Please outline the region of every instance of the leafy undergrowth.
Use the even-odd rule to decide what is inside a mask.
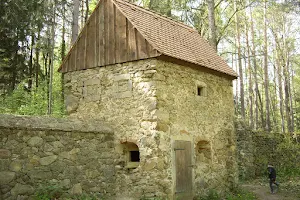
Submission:
[[[278,194],[288,197],[292,197],[296,199],[300,199],[300,181],[299,183],[300,176],[288,177],[290,176],[278,176],[277,179],[277,183],[279,183],[279,190]],[[262,178],[258,178],[254,180],[245,182],[247,184],[264,186],[265,188],[269,188],[269,179],[264,177]]]
[[[34,200],[59,200],[57,199],[66,200],[103,200],[110,199],[99,193],[87,194],[86,193],[75,195],[68,195],[67,191],[66,193],[66,188],[64,188],[58,185],[51,183],[46,183],[48,184],[40,185],[39,187],[35,193],[35,197]]]
[[[231,192],[231,193],[225,195],[225,197],[218,194],[216,191],[212,190],[205,196],[203,197],[194,198],[197,200],[255,200],[257,199],[255,195],[251,192],[241,189],[242,188],[237,188],[236,190]]]
[[[295,194],[300,200],[300,184],[299,179],[300,181],[300,176],[298,177],[293,177],[286,180],[279,186],[281,186],[281,190],[283,191],[287,191],[287,192]]]

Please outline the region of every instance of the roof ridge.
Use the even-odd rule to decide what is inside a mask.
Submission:
[[[115,1],[125,4],[129,4],[130,6],[134,6],[138,8],[139,9],[146,11],[147,11],[151,14],[155,14],[159,16],[161,18],[165,20],[168,19],[168,20],[178,24],[178,25],[193,31],[197,32],[197,30],[181,21],[174,19],[168,16],[167,16],[155,11],[148,8],[145,8],[139,5],[137,5],[128,1],[129,0],[112,0]]]

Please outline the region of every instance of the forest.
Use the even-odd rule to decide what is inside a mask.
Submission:
[[[217,52],[239,75],[238,79],[233,81],[233,97],[236,119],[243,122],[250,130],[285,135],[298,143],[300,138],[300,22],[300,0],[128,0],[130,2],[185,23],[197,30],[202,37],[209,41],[211,45]],[[24,115],[51,115],[57,117],[66,116],[64,106],[63,75],[57,70],[86,22],[97,4],[97,0],[0,0],[0,113],[6,113]]]

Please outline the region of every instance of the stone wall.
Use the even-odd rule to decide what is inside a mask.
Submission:
[[[233,128],[233,102],[231,81],[225,78],[203,72],[199,70],[155,59],[137,61],[86,70],[65,73],[65,89],[67,110],[71,116],[81,119],[97,119],[109,123],[115,131],[115,139],[117,163],[116,168],[116,192],[120,199],[138,199],[142,197],[160,197],[172,199],[175,192],[174,161],[174,152],[171,145],[174,140],[188,140],[193,142],[193,155],[200,141],[208,142],[208,153],[195,153],[193,159],[194,193],[201,193],[211,188],[223,191],[233,185],[236,180],[235,151],[235,138]],[[123,144],[127,142],[133,142],[138,146],[140,153],[140,165],[134,169],[126,169],[126,161]],[[196,96],[197,85],[205,86],[207,97],[200,97]]]
[[[100,122],[82,122],[77,120],[63,119],[58,119],[43,117],[28,117],[22,116],[0,115],[0,199],[32,199],[34,194],[40,186],[46,187],[52,184],[62,188],[64,196],[77,195],[84,193],[92,193],[98,196],[108,195],[114,195],[115,175],[114,162],[115,164],[114,151],[114,137],[112,129]]]
[[[266,169],[269,162],[274,165],[279,175],[289,176],[295,176],[296,174],[300,174],[300,145],[297,140],[291,136],[279,133],[269,133],[262,131],[254,131],[249,128],[244,122],[240,121],[236,122],[238,154],[239,176],[241,180],[245,180],[263,176],[263,177],[267,177],[267,173]]]
[[[156,114],[158,121],[158,130],[161,135],[170,135],[171,140],[187,140],[192,142],[194,151],[193,163],[194,191],[196,195],[201,195],[210,189],[214,189],[218,191],[224,191],[234,186],[237,181],[237,170],[235,149],[236,147],[233,120],[234,113],[232,87],[232,81],[225,78],[204,72],[198,69],[175,64],[163,61],[158,61],[157,70],[160,78],[157,81],[157,95],[158,109]],[[198,90],[199,86],[203,90],[200,95]],[[168,158],[171,159],[172,155],[168,154]]]
[[[255,137],[253,131],[246,126],[241,122],[236,122],[235,125],[236,126],[237,142],[238,163],[239,177],[240,180],[246,180],[253,179],[255,176],[255,165],[256,145],[253,138]]]
[[[153,197],[158,196],[170,199],[172,180],[168,165],[169,160],[166,156],[166,146],[168,142],[168,136],[162,137],[157,134],[156,125],[156,114],[157,102],[155,82],[159,77],[156,69],[157,59],[148,59],[139,61],[113,65],[91,69],[72,72],[65,74],[65,89],[67,110],[71,116],[81,119],[87,118],[92,119],[97,119],[109,123],[113,128],[115,132],[115,139],[117,163],[116,170],[116,187],[117,199],[138,199],[142,197]],[[128,169],[126,165],[126,154],[122,146],[127,142],[133,142],[138,146],[140,154],[140,163],[138,167],[134,169]]]

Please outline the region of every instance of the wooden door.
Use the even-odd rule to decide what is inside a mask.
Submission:
[[[180,199],[189,200],[193,198],[192,191],[192,155],[191,142],[189,141],[180,141],[178,140],[174,142],[175,160],[176,182],[175,194],[176,198],[174,199]]]

